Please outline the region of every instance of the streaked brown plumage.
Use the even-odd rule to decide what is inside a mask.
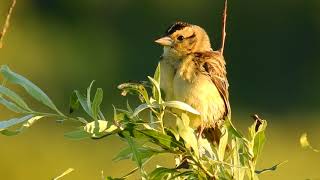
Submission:
[[[229,102],[228,83],[226,75],[225,60],[219,51],[213,51],[211,47],[209,38],[206,32],[201,27],[183,22],[177,22],[170,26],[166,32],[165,36],[155,41],[164,46],[164,51],[162,55],[160,63],[161,67],[161,87],[165,93],[165,100],[178,100],[189,104],[199,111],[202,117],[191,120],[191,125],[195,128],[200,128],[200,135],[204,129],[204,133],[210,133],[210,129],[214,128],[220,125],[226,117],[230,116],[231,112]]]

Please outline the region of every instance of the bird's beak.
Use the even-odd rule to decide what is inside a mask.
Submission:
[[[173,45],[173,41],[170,37],[166,36],[161,38],[160,38],[154,41],[157,43],[163,46],[172,46]]]

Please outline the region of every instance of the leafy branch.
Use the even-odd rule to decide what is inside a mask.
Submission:
[[[40,88],[24,77],[10,70],[8,66],[3,65],[0,69],[4,82],[20,86],[33,98],[46,107],[51,111],[41,112],[33,109],[14,91],[6,87],[4,83],[0,87],[0,103],[10,110],[22,116],[4,121],[0,121],[0,133],[4,135],[17,135],[27,129],[40,119],[49,117],[61,121],[77,121],[82,124],[76,130],[66,133],[65,137],[77,140],[87,138],[100,139],[112,135],[116,135],[127,142],[128,146],[120,152],[113,160],[132,159],[138,166],[120,178],[107,177],[107,179],[124,179],[139,171],[142,179],[234,179],[238,180],[247,179],[258,179],[258,174],[273,170],[280,164],[258,171],[255,167],[262,151],[265,140],[266,121],[254,115],[254,122],[249,128],[249,136],[245,138],[234,126],[230,120],[226,120],[221,129],[222,134],[218,145],[214,144],[203,138],[197,136],[196,131],[189,126],[193,116],[199,116],[200,113],[189,105],[178,101],[166,101],[162,99],[162,93],[160,89],[160,67],[159,65],[153,77],[148,77],[148,83],[125,83],[118,86],[124,96],[131,94],[137,96],[141,104],[133,109],[128,102],[124,109],[114,107],[114,115],[113,120],[106,120],[100,108],[100,104],[103,100],[103,92],[101,88],[97,88],[93,97],[92,92],[94,81],[89,85],[85,94],[75,89],[70,98],[70,113],[82,109],[88,115],[84,117],[75,117],[70,114],[66,115],[59,110],[52,101]],[[145,171],[144,167],[154,156],[168,152],[176,157],[176,167],[158,167],[149,173]]]

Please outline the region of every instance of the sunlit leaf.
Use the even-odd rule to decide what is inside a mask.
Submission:
[[[300,144],[302,148],[309,148],[314,151],[316,152],[320,152],[318,149],[313,148],[309,142],[307,137],[307,133],[303,133],[300,138]]]
[[[180,136],[185,142],[186,147],[189,148],[191,147],[195,153],[196,156],[199,157],[199,151],[197,139],[195,135],[194,131],[189,125],[189,117],[185,114],[183,113],[180,119],[179,116],[176,120],[177,125],[179,134]]]
[[[92,134],[96,132],[99,133],[103,132],[104,131],[108,128],[108,121],[100,120],[96,121],[99,123],[97,125],[95,121],[94,123],[94,121],[87,124],[86,125],[85,127],[84,125],[84,130],[87,132]],[[95,129],[98,129],[98,131],[95,131]]]
[[[162,83],[160,81],[160,76],[161,70],[160,63],[158,63],[157,67],[154,74],[154,79],[157,83],[158,81],[158,84]]]
[[[156,80],[149,76],[148,77],[148,78],[152,84],[153,86],[153,96],[158,103],[162,103],[161,94],[160,85]]]
[[[183,102],[177,101],[167,101],[162,104],[167,107],[174,108],[189,112],[196,115],[200,115],[200,113],[195,109],[189,105]]]
[[[204,155],[209,157],[213,159],[216,159],[216,157],[212,149],[211,145],[208,140],[209,139],[207,139],[200,137],[198,140],[199,151],[200,155]]]
[[[0,132],[0,133],[4,135],[9,136],[17,135],[23,132],[28,128],[32,126],[35,122],[44,117],[45,116],[35,116],[33,117],[32,117],[23,123],[22,124],[18,129],[13,130],[5,129],[1,131]]]
[[[274,171],[280,166],[288,162],[287,160],[285,161],[284,161],[273,166],[272,167],[261,170],[256,170],[255,173],[258,174],[262,174],[270,171]]]
[[[262,120],[262,124],[259,127],[257,132],[255,133],[254,138],[253,152],[255,156],[255,158],[259,158],[258,157],[261,153],[264,145],[265,143],[266,138],[265,137],[265,131],[267,124],[268,123],[264,120]]]
[[[218,151],[218,158],[220,161],[224,161],[224,157],[226,149],[228,142],[228,130],[226,128],[222,127],[220,131],[222,132],[222,134],[219,142]]]
[[[157,102],[161,103],[162,101],[161,97],[160,82],[160,63],[158,63],[158,65],[154,74],[154,76],[153,81],[154,79],[155,83],[156,81],[158,86],[153,85],[152,90],[153,95],[154,97],[157,101]]]
[[[0,69],[0,72],[8,81],[9,82],[20,85],[21,86],[34,98],[57,112],[61,115],[63,115],[57,108],[51,100],[40,88],[35,85],[30,81],[24,77],[10,70],[8,66],[4,65],[2,65]]]
[[[53,180],[57,180],[72,172],[73,171],[75,170],[73,168],[69,168],[60,175],[54,178],[53,179]]]
[[[0,85],[0,94],[7,96],[9,98],[21,108],[22,108],[28,111],[32,111],[20,96],[14,92],[9,89],[5,87]]]

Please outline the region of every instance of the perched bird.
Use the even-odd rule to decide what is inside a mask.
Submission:
[[[161,70],[160,85],[165,94],[165,100],[175,100],[187,103],[200,112],[200,118],[191,119],[191,126],[199,131],[199,133],[216,141],[220,131],[215,130],[220,126],[226,117],[230,116],[231,111],[229,103],[228,82],[226,75],[225,61],[220,51],[213,51],[211,47],[210,41],[208,36],[204,29],[198,26],[183,22],[176,22],[167,29],[164,36],[154,41],[164,47],[160,62]]]

